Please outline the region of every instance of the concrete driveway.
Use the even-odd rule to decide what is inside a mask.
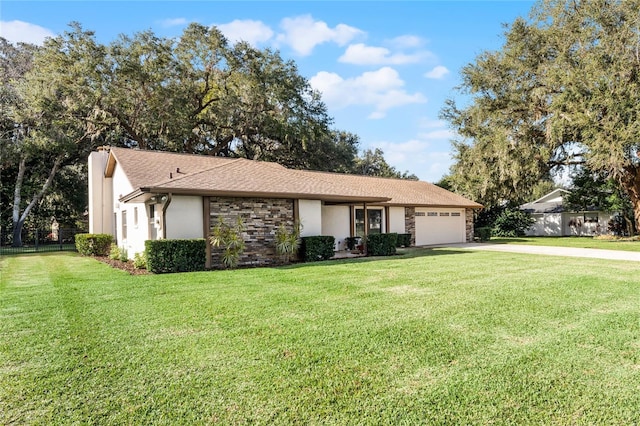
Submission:
[[[484,243],[462,243],[458,244],[449,244],[441,247],[466,249],[471,250],[494,251],[515,253],[534,254],[558,256],[604,259],[630,261],[640,262],[640,252],[632,252],[611,250],[580,248],[554,247],[548,246],[518,245]]]

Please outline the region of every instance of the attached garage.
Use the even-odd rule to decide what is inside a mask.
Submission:
[[[417,246],[441,244],[454,243],[462,243],[466,242],[466,232],[465,209],[455,208],[416,208],[415,213],[415,225],[416,239],[415,243]]]

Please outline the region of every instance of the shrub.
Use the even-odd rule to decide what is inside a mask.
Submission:
[[[334,254],[335,237],[331,236],[310,236],[302,238],[302,255],[305,262],[313,261],[326,260],[332,258]]]
[[[387,256],[396,254],[397,233],[388,233],[384,234],[371,234],[367,236],[367,254],[373,256]]]
[[[145,252],[139,253],[135,253],[134,255],[133,264],[136,269],[146,269],[148,268],[147,263],[147,259],[146,250]]]
[[[482,242],[489,241],[491,237],[491,228],[489,227],[480,227],[475,229],[475,236],[478,240]]]
[[[502,237],[517,237],[524,236],[526,231],[535,221],[530,214],[521,210],[515,208],[513,209],[505,209],[495,220],[492,231],[492,235]]]
[[[410,247],[411,245],[411,234],[409,233],[399,233],[398,235],[397,233],[397,238],[396,247]]]
[[[184,240],[177,239],[173,240],[149,240],[145,241],[145,248],[147,264],[147,269],[152,272],[158,273],[197,271],[201,271],[205,269],[206,257],[206,241],[203,239],[194,239]]]
[[[242,233],[244,230],[244,225],[242,217],[238,216],[235,226],[230,226],[225,223],[222,217],[218,217],[218,223],[213,230],[210,238],[210,242],[213,247],[222,248],[222,263],[227,268],[235,268],[245,248],[245,243],[242,237]]]
[[[296,222],[291,231],[287,230],[284,225],[280,225],[275,234],[276,240],[276,253],[287,263],[297,255],[301,244],[300,235],[302,228],[301,222]]]
[[[129,258],[128,257],[128,252],[126,248],[122,247],[120,250],[120,258],[119,260],[123,262],[128,262]]]
[[[76,249],[81,255],[88,256],[107,256],[109,253],[113,239],[111,235],[107,234],[91,234],[86,233],[82,234],[77,234],[75,237]]]
[[[119,247],[116,244],[112,243],[110,247],[109,255],[108,257],[113,260],[119,260],[121,256],[121,251]]]

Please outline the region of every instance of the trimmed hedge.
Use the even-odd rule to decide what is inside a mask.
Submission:
[[[371,234],[367,236],[367,254],[373,256],[387,256],[396,254],[396,246],[398,234],[396,233],[388,233],[384,234]]]
[[[492,234],[492,230],[491,227],[479,227],[475,229],[475,238],[482,242],[491,240],[490,239]]]
[[[302,237],[302,257],[305,262],[308,262],[331,259],[334,255],[335,238],[332,236],[311,236],[307,237]]]
[[[94,234],[84,233],[75,235],[75,243],[78,253],[85,256],[108,256],[110,251],[113,240],[112,236],[108,234]]]
[[[409,233],[399,233],[398,235],[397,233],[397,238],[396,247],[410,247],[411,245],[411,234]]]
[[[200,271],[205,270],[206,256],[206,243],[205,239],[171,239],[169,240],[149,240],[145,241],[145,251],[147,259],[147,269],[152,272],[157,273],[186,272],[191,271]]]

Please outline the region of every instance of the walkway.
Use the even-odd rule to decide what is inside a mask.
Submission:
[[[457,248],[473,250],[492,251],[531,254],[588,258],[615,260],[633,261],[640,262],[640,252],[632,252],[611,250],[580,248],[524,245],[498,244],[484,243],[462,243],[460,244],[448,244],[440,247],[453,248]]]

